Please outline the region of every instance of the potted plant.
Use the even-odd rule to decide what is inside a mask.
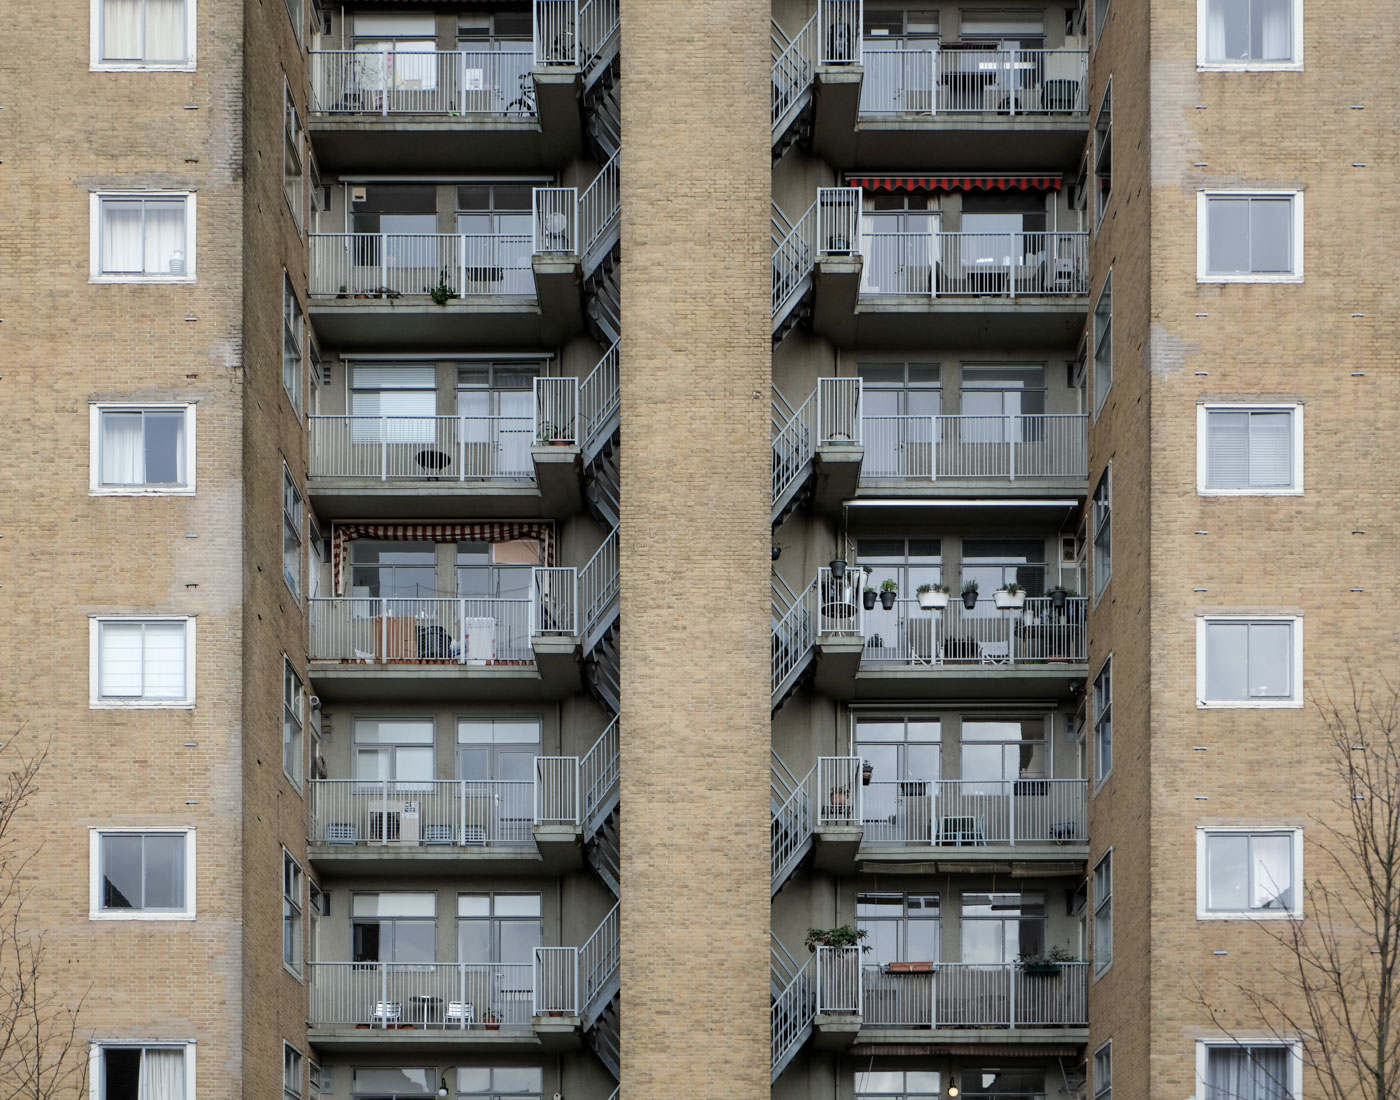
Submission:
[[[846,569],[846,562],[842,559],[834,559],[829,562],[829,567],[832,578],[836,580],[840,580],[844,577]]]
[[[348,298],[347,287],[345,284],[341,284],[338,289],[337,298],[340,299]]]
[[[498,1012],[492,1010],[485,1013],[483,1018],[485,1030],[499,1030],[501,1025],[500,1020],[500,1016]]]
[[[829,793],[829,805],[836,807],[843,807],[848,804],[849,794],[849,787],[845,786],[834,786]]]
[[[940,610],[947,607],[949,595],[949,587],[939,584],[924,583],[917,588],[916,593],[920,607],[924,610]]]
[[[804,942],[810,952],[815,953],[818,947],[844,948],[859,947],[862,953],[870,952],[871,947],[861,942],[868,937],[868,931],[844,925],[829,929],[809,928]]]
[[[962,603],[969,612],[975,610],[978,599],[978,592],[979,588],[977,580],[968,580],[962,585],[961,592]]]
[[[433,301],[440,306],[445,306],[448,301],[459,296],[448,281],[446,268],[441,273],[439,283],[435,286],[425,288],[425,292],[429,294]]]
[[[868,786],[871,782],[873,774],[873,764],[868,760],[862,760],[862,785]]]
[[[1060,585],[1055,585],[1047,594],[1051,601],[1052,608],[1057,611],[1061,611],[1064,609],[1068,595],[1068,590],[1064,587]]]
[[[998,610],[1019,610],[1024,606],[1025,598],[1025,591],[1016,582],[1008,582],[994,592],[995,604]]]
[[[878,594],[876,589],[872,587],[867,586],[863,589],[862,596],[863,608],[867,611],[873,610],[877,599]]]
[[[1017,961],[1020,968],[1025,975],[1044,976],[1051,976],[1058,974],[1063,964],[1078,961],[1072,953],[1056,945],[1043,954],[1023,955],[1018,956]]]
[[[892,579],[887,579],[881,584],[879,596],[882,608],[887,611],[893,609],[897,593],[897,583]]]

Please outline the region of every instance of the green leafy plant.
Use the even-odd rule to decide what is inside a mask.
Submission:
[[[869,952],[871,947],[862,943],[868,936],[868,931],[847,925],[827,929],[809,928],[804,942],[810,952],[815,952],[818,947],[844,948],[859,947],[862,952]]]
[[[1001,590],[1013,595],[1020,593],[1022,589],[1015,581],[1005,583],[1001,586]]]
[[[979,590],[979,586],[977,580],[968,580],[961,587],[961,594],[965,596],[970,595],[975,596]]]
[[[892,579],[887,579],[881,584],[880,589],[881,592],[897,592],[898,588],[897,583]]]
[[[924,594],[929,592],[950,593],[950,588],[945,585],[939,584],[923,583],[916,590],[916,594]]]
[[[425,287],[425,292],[429,294],[433,301],[440,306],[445,306],[448,301],[458,297],[457,293],[448,281],[448,270],[442,269],[439,282],[436,286]]]
[[[1075,962],[1079,961],[1073,953],[1055,944],[1046,953],[1018,955],[1016,962],[1023,968],[1040,968],[1057,967],[1062,964]]]

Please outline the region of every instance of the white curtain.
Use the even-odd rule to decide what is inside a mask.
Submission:
[[[105,0],[102,9],[102,56],[104,60],[117,61],[143,60],[142,39],[142,14],[143,0]]]
[[[181,622],[150,622],[144,624],[143,664],[144,668],[144,698],[184,698],[186,693],[185,644],[185,624]]]
[[[107,199],[102,202],[101,233],[101,269],[104,273],[163,274],[183,275],[185,271],[185,200],[180,198],[164,199]]]
[[[1227,61],[1226,51],[1225,6],[1230,0],[1211,0],[1207,15],[1205,56],[1208,61]]]
[[[102,485],[113,486],[138,485],[144,483],[142,413],[108,413],[102,414],[101,423],[100,479]]]
[[[1214,1048],[1210,1050],[1207,1072],[1207,1100],[1289,1100],[1288,1075],[1288,1051],[1284,1048],[1255,1047],[1251,1048]]]
[[[146,25],[145,60],[153,62],[183,62],[188,56],[185,43],[186,0],[146,0]]]
[[[1292,0],[1258,0],[1254,13],[1261,25],[1261,51],[1259,56],[1261,60],[1286,60],[1292,57],[1291,31],[1292,15]]]
[[[138,1100],[184,1100],[186,1094],[184,1078],[184,1050],[148,1048],[143,1050],[138,1095]]]
[[[142,688],[141,665],[142,623],[103,622],[99,629],[99,695],[105,698],[140,697]]]
[[[102,12],[102,55],[105,60],[175,63],[184,61],[188,56],[185,40],[186,0],[104,0]]]
[[[142,269],[142,204],[140,200],[127,200],[109,199],[102,202],[101,219],[101,270],[105,273],[140,273]]]
[[[184,274],[185,204],[181,198],[145,201],[144,240],[145,274]]]

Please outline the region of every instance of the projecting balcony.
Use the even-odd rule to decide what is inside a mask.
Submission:
[[[582,97],[607,75],[618,55],[618,0],[534,0],[533,41],[502,41],[489,48],[434,50],[409,47],[433,45],[432,39],[385,48],[382,42],[360,43],[355,49],[311,51],[312,90],[309,129],[322,169],[333,171],[521,170],[557,167],[579,156],[583,150]]]
[[[575,569],[535,568],[529,598],[429,598],[329,597],[310,600],[310,670],[318,695],[342,699],[445,698],[469,690],[480,699],[560,698],[580,690],[577,575]]]

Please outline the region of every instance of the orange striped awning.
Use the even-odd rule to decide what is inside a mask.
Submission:
[[[1062,175],[1056,174],[1007,175],[943,175],[855,176],[848,179],[848,185],[870,191],[956,191],[975,190],[998,191],[1060,190],[1063,184]]]

